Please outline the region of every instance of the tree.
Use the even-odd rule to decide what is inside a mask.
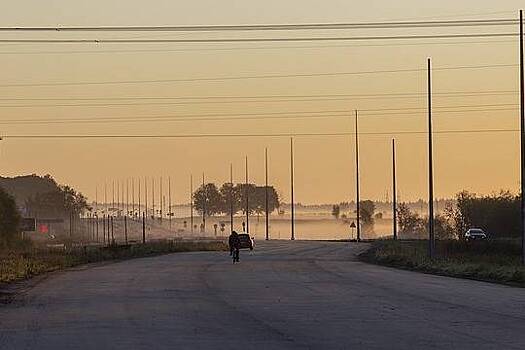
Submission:
[[[91,210],[84,195],[68,186],[57,186],[57,188],[51,191],[43,193],[37,193],[25,201],[25,206],[28,213],[33,216],[43,218],[51,218],[68,217],[71,215],[77,217],[85,210]]]
[[[207,184],[205,191],[201,186],[194,194],[194,199],[195,207],[202,215],[203,204],[206,203],[206,211],[207,215],[214,215],[219,214],[230,215],[232,205],[233,203],[233,215],[241,211],[246,214],[246,192],[248,195],[249,213],[260,215],[266,211],[266,186],[257,186],[253,184],[238,184],[233,186],[229,183],[224,183],[219,189],[213,184]],[[274,211],[280,207],[280,200],[277,192],[272,186],[268,186],[268,209],[270,213]]]
[[[502,191],[498,194],[495,194],[479,197],[475,194],[465,191],[456,194],[456,204],[455,208],[449,208],[445,213],[451,224],[451,229],[458,238],[462,239],[466,230],[474,227],[483,229],[493,237],[516,237],[520,235],[520,196],[515,195],[508,191]]]
[[[251,214],[255,212],[257,206],[256,199],[256,186],[253,184],[238,184],[237,186],[239,194],[240,202],[240,210],[246,215],[246,196],[248,196],[248,213]]]
[[[194,202],[195,208],[201,215],[205,211],[206,216],[210,216],[218,214],[222,212],[222,198],[216,185],[212,183],[208,183],[203,186],[202,185],[195,191],[194,196]]]
[[[250,201],[254,203],[253,210],[259,215],[266,212],[266,186],[256,186],[253,197]],[[269,213],[271,213],[280,207],[279,197],[276,190],[272,186],[268,186],[268,209]]]
[[[397,215],[399,227],[399,233],[406,237],[422,235],[425,231],[425,225],[424,221],[420,218],[418,214],[410,211],[410,209],[406,203],[399,203],[397,210]]]
[[[340,206],[338,205],[333,205],[332,210],[332,216],[333,216],[337,219],[339,219],[340,213]]]
[[[232,183],[224,183],[221,187],[219,191],[221,198],[221,213],[229,216],[233,206],[233,213],[234,215],[240,210],[241,206],[240,198],[239,187],[231,184]]]
[[[360,201],[360,219],[362,223],[363,227],[366,231],[371,231],[373,230],[374,220],[375,205],[373,201],[369,200],[364,200],[366,201]]]
[[[18,231],[20,220],[20,215],[18,212],[14,198],[8,194],[0,187],[0,243],[5,244],[9,244],[14,238]]]

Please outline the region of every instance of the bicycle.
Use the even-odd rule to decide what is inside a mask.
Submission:
[[[233,252],[232,257],[233,263],[238,262],[239,262],[239,250],[240,249],[236,248],[232,250],[234,251]]]

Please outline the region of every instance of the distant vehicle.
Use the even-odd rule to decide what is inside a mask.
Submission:
[[[479,240],[483,240],[487,239],[487,236],[485,232],[481,229],[476,228],[472,228],[468,230],[467,230],[464,236],[467,241]]]
[[[249,235],[249,234],[244,233],[240,233],[239,232],[238,237],[240,241],[240,249],[248,249],[253,250],[252,240],[251,239]]]

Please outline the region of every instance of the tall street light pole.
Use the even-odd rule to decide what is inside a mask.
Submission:
[[[428,192],[429,196],[428,200],[429,234],[429,244],[428,249],[430,258],[434,258],[435,254],[434,220],[434,200],[433,177],[433,158],[432,123],[432,83],[431,64],[431,60],[429,57],[427,60],[427,73],[428,95],[428,155],[429,177],[429,190]]]
[[[293,142],[293,138],[290,138],[290,163],[291,195],[291,204],[290,202],[291,210],[291,240],[295,240],[295,218],[294,197],[294,155]]]
[[[194,221],[193,202],[193,177],[194,176],[190,175],[190,227],[192,235],[194,231]]]
[[[145,206],[145,217],[147,220],[148,214],[148,189],[147,182],[147,178],[145,175],[144,179],[144,183],[145,201],[144,200]]]
[[[141,210],[141,180],[139,176],[137,181],[138,185],[138,219],[140,219],[142,211]]]
[[[163,197],[163,193],[162,189],[163,181],[162,176],[160,176],[159,183],[159,220],[162,220],[163,212],[164,208]]]
[[[155,217],[155,179],[156,178],[152,177],[152,210],[152,219],[156,218]]]
[[[249,187],[248,180],[249,182],[248,175],[248,158],[246,155],[245,160],[245,184],[246,190],[245,188],[246,206],[246,233],[249,233]]]
[[[358,123],[358,110],[355,110],[355,158],[356,180],[356,219],[357,223],[356,227],[357,233],[357,237],[356,239],[358,243],[361,239],[361,235],[360,212],[360,186],[359,163],[359,146]]]
[[[234,212],[233,214],[234,209],[233,198],[233,165],[234,164],[230,163],[230,187],[229,191],[230,213],[230,228],[232,233],[234,230]]]
[[[126,205],[125,203],[126,211],[126,216],[129,216],[130,211],[129,210],[129,178],[126,178]]]
[[[205,232],[206,228],[206,206],[208,198],[207,197],[207,193],[205,183],[205,175],[203,172],[202,177],[202,187],[204,196],[203,205],[202,217],[203,233]]]
[[[134,177],[131,177],[131,202],[130,209],[131,217],[133,220],[135,213],[135,196],[134,181]]]
[[[265,148],[265,213],[266,215],[265,220],[266,218],[265,227],[265,239],[269,241],[269,211],[268,184],[268,150],[269,149]]]
[[[172,211],[172,206],[171,187],[171,177],[168,177],[168,199],[169,205],[168,203],[169,209],[168,207],[169,223],[169,228],[171,232],[172,225],[171,222],[173,214]]]
[[[523,10],[520,10],[520,35],[519,39],[520,57],[520,104],[521,146],[521,200],[522,242],[522,263],[525,264],[525,193],[525,96],[524,57],[524,39]]]
[[[397,191],[396,186],[397,188],[396,179],[396,150],[395,139],[392,139],[392,174],[393,200],[392,204],[393,220],[393,239],[397,241]]]

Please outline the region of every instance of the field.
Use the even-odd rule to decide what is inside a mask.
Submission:
[[[162,220],[147,218],[146,223],[146,233],[147,239],[160,239],[183,238],[187,239],[204,238],[227,237],[230,232],[230,218],[226,216],[214,216],[206,218],[206,229],[203,233],[200,228],[202,218],[196,214],[193,219],[193,223],[197,226],[192,233],[191,226],[191,217],[180,215],[170,221],[166,218]],[[355,238],[355,229],[350,228],[350,224],[356,218],[336,219],[328,212],[320,212],[298,211],[295,217],[295,235],[297,239],[308,240],[342,240]],[[289,214],[281,215],[274,214],[270,216],[269,234],[271,239],[289,239],[291,232],[291,222]],[[361,233],[364,239],[391,236],[392,224],[391,218],[384,219],[375,219],[374,230]],[[257,241],[265,238],[265,216],[252,215],[249,222],[249,232]],[[96,229],[91,221],[85,219],[82,226],[77,229],[73,235],[77,240],[81,238],[85,241],[96,241]],[[142,237],[142,220],[127,219],[128,240],[141,241]],[[115,217],[113,221],[115,239],[119,242],[124,242],[124,217]],[[243,230],[242,223],[247,219],[243,216],[237,215],[234,219],[234,229],[239,232]],[[98,231],[99,241],[103,241],[103,224],[99,220]],[[61,237],[68,236],[68,232],[64,232]],[[221,224],[224,224],[224,231],[221,231]],[[216,233],[214,225],[218,225]]]

